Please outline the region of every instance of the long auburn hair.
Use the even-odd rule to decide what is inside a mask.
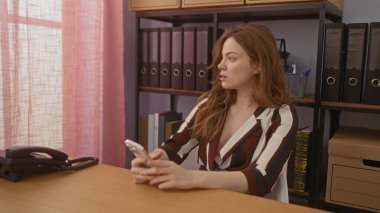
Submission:
[[[252,100],[260,106],[263,107],[278,108],[290,102],[289,96],[285,88],[285,77],[284,66],[282,62],[273,36],[271,32],[266,26],[254,23],[250,23],[226,28],[221,36],[217,41],[212,52],[212,63],[209,67],[214,69],[216,73],[211,90],[201,95],[198,100],[199,102],[207,98],[209,99],[198,107],[199,109],[195,116],[192,134],[193,137],[211,139],[222,131],[229,107],[236,102],[236,90],[224,89],[221,84],[220,77],[220,71],[217,66],[223,60],[222,52],[223,46],[226,40],[231,37],[235,39],[238,44],[246,51],[250,58],[252,63],[256,63],[260,65],[261,69],[258,75],[253,75],[252,90],[253,88]]]

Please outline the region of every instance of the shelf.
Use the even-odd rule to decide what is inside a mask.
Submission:
[[[333,110],[338,110],[355,112],[374,113],[379,113],[380,115],[380,105],[373,105],[363,104],[351,103],[339,102],[335,102],[321,101],[321,107],[326,109]]]
[[[176,9],[172,10],[150,11],[142,11],[136,13],[137,17],[158,20],[168,22],[184,23],[189,22],[214,22],[214,15],[218,16],[219,21],[231,21],[254,20],[272,20],[295,19],[299,18],[304,19],[319,18],[321,8],[326,8],[326,17],[332,20],[339,20],[342,15],[342,11],[336,8],[330,4],[325,2],[313,2],[309,3],[302,3],[266,4],[254,5],[234,6],[228,7],[206,8]]]
[[[205,92],[201,91],[183,90],[178,89],[162,88],[143,86],[141,86],[139,90],[141,92],[148,92],[159,93],[177,95],[182,95],[195,96],[199,96],[203,93]],[[305,98],[301,99],[295,99],[293,100],[295,105],[298,106],[313,107],[314,105],[314,96],[312,95],[305,95]]]
[[[314,95],[308,94],[307,94],[303,97],[305,98],[300,99],[298,98],[294,99],[294,102],[296,106],[313,107],[314,107]]]
[[[175,95],[182,95],[195,96],[199,96],[204,92],[200,91],[184,90],[177,89],[161,88],[153,87],[141,86],[139,90],[139,91],[144,92],[148,92],[159,93]]]

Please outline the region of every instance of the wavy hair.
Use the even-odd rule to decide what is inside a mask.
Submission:
[[[250,23],[226,28],[221,36],[217,41],[212,52],[212,63],[210,66],[216,73],[211,90],[201,95],[198,100],[199,102],[207,98],[206,102],[200,105],[194,121],[192,136],[198,138],[204,138],[211,139],[222,131],[229,107],[236,102],[236,90],[224,89],[221,84],[220,77],[220,71],[217,66],[223,60],[222,52],[223,46],[226,40],[231,37],[235,39],[238,44],[244,49],[250,58],[252,64],[256,63],[260,65],[261,69],[258,75],[253,75],[252,94],[252,100],[260,106],[263,107],[278,108],[290,102],[289,96],[285,88],[285,77],[284,66],[282,62],[273,36],[271,32],[266,26],[254,23]]]

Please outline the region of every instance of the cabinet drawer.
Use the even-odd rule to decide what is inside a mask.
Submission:
[[[325,2],[323,1],[329,2],[336,7],[341,10],[343,10],[343,0],[246,0],[246,4],[258,4],[275,3],[296,3],[318,2]]]
[[[332,170],[331,191],[326,193],[330,193],[330,201],[344,205],[349,204],[355,207],[364,207],[368,208],[372,210],[376,209],[376,211],[380,211],[380,171],[351,167],[339,165],[333,165]]]
[[[167,9],[171,9],[180,8],[181,4],[181,0],[129,0],[129,10],[133,11],[152,10]]]
[[[244,0],[182,0],[182,6],[183,8],[200,7],[206,7],[217,6],[236,5],[244,5]]]

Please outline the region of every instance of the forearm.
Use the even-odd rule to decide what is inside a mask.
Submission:
[[[225,189],[238,192],[247,193],[248,191],[248,184],[247,179],[243,173],[239,171],[198,171],[190,171],[193,173],[194,181],[195,188],[199,188],[220,189]]]

